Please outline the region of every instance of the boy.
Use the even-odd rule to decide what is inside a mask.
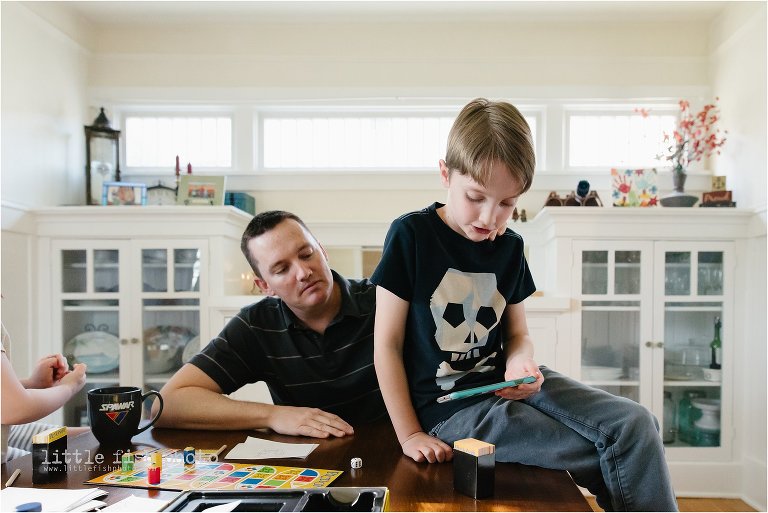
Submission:
[[[578,484],[595,493],[599,505],[605,510],[677,510],[656,419],[638,403],[585,386],[535,363],[522,301],[536,290],[524,256],[522,238],[507,228],[500,236],[520,196],[531,187],[535,160],[530,130],[518,109],[507,103],[476,99],[462,109],[449,134],[446,159],[440,161],[441,180],[448,193],[445,205],[437,203],[419,212],[408,213],[393,222],[385,241],[382,259],[371,280],[378,285],[373,357],[382,393],[404,453],[416,461],[441,462],[452,459],[451,443],[470,436],[496,445],[496,460],[568,470]],[[532,375],[537,382],[460,400],[439,403],[435,400],[446,393]]]

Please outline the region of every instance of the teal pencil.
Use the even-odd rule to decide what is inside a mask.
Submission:
[[[453,400],[466,398],[472,396],[490,392],[508,387],[515,387],[521,384],[533,383],[537,379],[533,376],[528,376],[519,379],[483,386],[461,391],[451,393],[437,398],[437,402],[441,403]]]

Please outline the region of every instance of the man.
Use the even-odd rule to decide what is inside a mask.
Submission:
[[[373,366],[373,328],[375,309],[375,287],[366,280],[347,280],[329,268],[327,254],[301,220],[292,213],[269,210],[254,217],[242,235],[241,248],[256,276],[255,283],[271,297],[243,308],[208,345],[177,372],[161,390],[165,408],[156,426],[195,429],[245,429],[270,428],[277,433],[325,438],[353,434],[353,424],[385,417],[386,413]],[[256,381],[266,381],[275,405],[234,400],[224,395]]]

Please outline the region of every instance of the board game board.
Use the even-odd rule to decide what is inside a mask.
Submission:
[[[245,490],[279,488],[318,488],[325,487],[343,473],[343,471],[296,467],[287,467],[258,464],[249,464],[196,460],[195,466],[185,467],[183,463],[183,450],[167,448],[163,449],[139,451],[134,453],[135,461],[133,470],[124,472],[119,469],[90,480],[85,483],[92,484],[185,491],[202,489],[211,490]],[[163,464],[159,485],[150,485],[147,479],[150,453],[161,451]]]

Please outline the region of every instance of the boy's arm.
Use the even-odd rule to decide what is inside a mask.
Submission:
[[[185,364],[163,387],[160,392],[164,402],[163,411],[156,425],[162,427],[221,430],[270,428],[280,434],[309,436],[320,438],[331,436],[341,437],[353,433],[352,427],[338,416],[316,408],[285,406],[246,401],[238,401],[225,396],[217,383],[199,368],[191,364]],[[152,408],[152,416],[159,410],[159,403],[156,399]]]
[[[528,331],[524,304],[521,302],[517,304],[511,304],[506,307],[502,319],[505,334],[504,347],[506,359],[505,381],[530,376],[537,377],[537,382],[521,385],[517,387],[498,390],[495,394],[506,399],[515,400],[524,399],[533,395],[540,390],[544,379],[533,357],[534,353],[534,347]]]
[[[374,333],[374,359],[376,372],[383,397],[397,436],[405,454],[418,462],[426,461],[433,462],[449,461],[452,457],[452,450],[448,445],[436,438],[424,433],[410,399],[408,383],[403,361],[403,347],[405,327],[409,303],[379,285],[376,292],[376,313]]]

